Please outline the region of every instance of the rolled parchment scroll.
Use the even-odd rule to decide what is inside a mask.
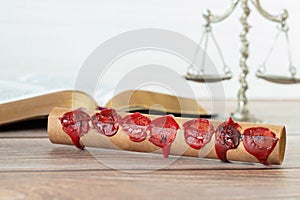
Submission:
[[[163,153],[164,157],[168,157],[169,154],[217,159],[225,161],[259,162],[263,164],[282,164],[284,158],[286,142],[286,134],[285,127],[280,125],[261,124],[257,124],[241,122],[235,122],[230,118],[226,121],[219,121],[203,119],[179,118],[171,116],[143,115],[139,113],[124,113],[109,109],[90,111],[79,109],[74,110],[63,108],[54,108],[51,112],[48,118],[48,133],[51,143],[72,145],[73,144],[79,148],[89,147],[93,147],[109,149],[116,149],[141,152],[146,152]]]

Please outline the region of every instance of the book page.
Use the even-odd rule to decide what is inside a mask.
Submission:
[[[48,75],[38,74],[30,74],[18,78],[14,81],[4,80],[0,80],[0,104],[6,103],[14,101],[33,97],[53,92],[61,91],[65,90],[72,89],[72,82],[62,78],[63,77],[52,77]]]
[[[55,75],[55,76],[47,74],[37,73],[32,73],[19,77],[17,80],[17,82],[41,87],[45,90],[56,90],[58,89],[63,90],[72,89],[74,86],[74,80],[72,80],[72,77],[68,77],[61,75]]]
[[[43,88],[38,86],[30,85],[24,83],[20,83],[12,81],[4,81],[0,80],[0,103],[6,103],[12,101],[18,100],[24,98],[32,96],[34,94],[40,93],[44,91],[44,89]]]

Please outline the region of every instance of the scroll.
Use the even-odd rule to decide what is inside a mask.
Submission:
[[[225,162],[231,161],[254,162],[265,164],[282,164],[284,158],[286,142],[286,134],[285,127],[280,125],[258,124],[239,122],[235,122],[230,118],[225,121],[220,121],[197,118],[193,119],[187,118],[174,117],[171,115],[162,116],[152,115],[143,115],[139,113],[128,113],[118,112],[113,109],[106,109],[90,111],[82,109],[73,110],[64,108],[54,108],[51,112],[48,119],[48,130],[49,138],[52,143],[74,145],[78,148],[91,147],[125,150],[132,151],[162,153],[165,158],[170,155],[199,157],[204,158],[219,159]]]

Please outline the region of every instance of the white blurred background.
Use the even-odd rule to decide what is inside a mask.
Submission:
[[[207,9],[211,9],[213,13],[222,14],[229,5],[230,0],[150,0],[146,1],[136,0],[42,0],[0,0],[0,80],[13,80],[25,75],[33,73],[49,74],[51,76],[61,76],[71,80],[75,78],[81,66],[90,53],[103,42],[120,33],[141,28],[156,28],[167,29],[178,32],[196,41],[199,40],[204,21],[201,14]],[[280,85],[266,82],[255,77],[255,72],[264,59],[272,43],[277,30],[275,24],[266,20],[254,9],[253,5],[249,2],[252,11],[249,18],[249,22],[252,26],[249,34],[250,46],[250,55],[248,64],[251,72],[248,77],[249,87],[246,95],[251,99],[300,99],[300,85]],[[239,88],[238,79],[239,73],[240,43],[239,34],[241,30],[239,19],[241,12],[240,5],[232,16],[221,23],[213,25],[214,33],[222,49],[226,61],[234,74],[234,78],[224,82],[226,98],[235,99]],[[300,28],[299,24],[300,18],[300,2],[292,0],[274,0],[270,1],[262,0],[261,2],[265,9],[274,14],[280,13],[284,7],[289,11],[288,25],[290,26],[290,37],[294,64],[298,69],[298,76],[300,76],[300,60],[298,55],[300,50]],[[172,66],[181,74],[185,73],[187,64],[174,56],[152,52],[145,52],[144,54],[138,53],[126,56],[114,64],[116,74],[128,65],[161,64]],[[276,50],[270,58],[269,70],[274,70],[281,74],[286,73],[288,69],[287,52],[283,38],[281,36]],[[199,97],[207,95],[201,92],[204,86],[196,83],[190,83],[198,92]],[[220,62],[215,54],[208,52],[218,67]]]

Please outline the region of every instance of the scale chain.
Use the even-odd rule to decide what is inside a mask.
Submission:
[[[278,27],[278,31],[276,35],[275,36],[274,41],[270,49],[269,50],[265,59],[261,66],[259,67],[258,71],[260,74],[264,74],[266,71],[266,65],[276,45],[278,41],[278,39],[281,33],[284,32],[286,40],[288,57],[289,65],[289,71],[291,75],[291,78],[294,79],[296,75],[296,69],[293,64],[292,61],[292,56],[290,43],[288,34],[289,28],[286,24],[286,19],[288,18],[283,18],[281,22],[280,23],[280,27]]]
[[[196,48],[196,50],[194,54],[193,59],[191,64],[188,68],[188,73],[194,75],[194,74],[198,74],[199,73],[197,69],[194,65],[196,62],[196,60],[198,56],[198,54],[200,50],[201,49],[200,44],[202,44],[203,40],[206,39],[207,35],[206,33],[205,35],[206,29],[204,29],[201,37]],[[203,52],[202,53],[203,55]]]
[[[292,56],[290,43],[288,33],[287,33],[289,29],[287,27],[287,29],[283,31],[285,31],[285,35],[287,44],[288,52],[289,65],[289,69],[291,76],[292,79],[294,79],[296,75],[296,69],[293,65],[292,60]]]
[[[203,17],[205,18],[207,23],[205,24],[203,33],[201,38],[196,49],[193,59],[193,63],[195,63],[197,59],[201,46],[200,46],[204,40],[204,51],[202,52],[200,70],[198,71],[196,67],[192,64],[188,67],[188,73],[191,74],[199,74],[203,75],[205,74],[205,70],[204,68],[206,60],[206,54],[205,56],[208,46],[208,41],[210,36],[214,44],[220,57],[223,66],[223,70],[224,74],[229,75],[233,74],[232,73],[228,66],[226,65],[224,57],[220,47],[213,33],[210,22],[210,16],[211,14],[209,10],[207,11],[208,15]]]

